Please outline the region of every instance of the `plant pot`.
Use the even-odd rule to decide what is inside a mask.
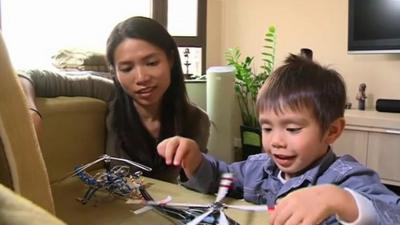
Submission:
[[[258,154],[262,152],[261,132],[260,128],[256,127],[251,127],[243,125],[241,125],[240,128],[241,134],[242,154],[242,160],[246,160],[249,155]]]

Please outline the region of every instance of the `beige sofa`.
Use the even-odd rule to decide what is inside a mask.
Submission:
[[[77,177],[70,177],[64,179],[76,166],[83,165],[96,159],[105,152],[105,140],[106,130],[105,123],[106,109],[107,111],[106,103],[100,100],[86,97],[59,97],[55,98],[36,98],[37,105],[43,117],[42,135],[40,140],[42,152],[49,178],[54,204],[56,216],[71,225],[80,224],[119,224],[129,221],[130,217],[134,216],[130,211],[133,206],[125,204],[125,201],[113,198],[102,192],[95,194],[103,197],[93,197],[87,205],[83,205],[75,199],[83,196],[87,188]]]
[[[37,106],[43,117],[42,119],[43,125],[40,139],[40,143],[44,160],[48,171],[50,183],[52,184],[64,177],[68,173],[72,171],[75,166],[81,165],[93,161],[105,152],[105,119],[107,107],[105,102],[97,99],[82,97],[58,97],[54,98],[36,98]]]

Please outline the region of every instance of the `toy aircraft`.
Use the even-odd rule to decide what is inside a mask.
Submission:
[[[265,205],[230,205],[223,203],[223,201],[232,183],[233,177],[232,173],[224,173],[221,179],[219,188],[216,199],[213,203],[204,205],[203,204],[175,203],[171,202],[171,198],[169,197],[161,201],[155,202],[145,189],[139,189],[148,206],[152,207],[161,212],[180,221],[184,224],[191,225],[203,224],[212,225],[238,225],[240,224],[224,214],[224,209],[229,208],[250,211],[262,211],[266,212],[271,210]],[[140,213],[147,210],[144,208],[135,211],[135,213]]]
[[[126,165],[116,165],[111,167],[111,160],[123,162],[130,165],[137,167],[146,171],[151,171],[151,168],[136,162],[121,158],[113,157],[105,154],[96,160],[80,167],[75,168],[72,174],[71,174],[66,177],[74,176],[78,176],[82,182],[88,186],[88,189],[82,198],[78,199],[82,204],[86,204],[94,195],[98,190],[105,190],[113,195],[130,198],[133,197],[141,197],[138,189],[142,184],[142,178],[141,180],[142,171],[138,171],[132,175],[130,173],[130,167]],[[105,169],[97,173],[93,176],[85,171],[90,167],[102,161],[105,163]]]

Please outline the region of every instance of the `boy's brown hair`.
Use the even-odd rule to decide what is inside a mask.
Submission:
[[[264,84],[258,94],[256,107],[258,114],[265,110],[272,110],[277,114],[282,113],[286,108],[296,112],[306,109],[310,110],[316,120],[319,124],[322,132],[327,130],[330,124],[338,118],[343,117],[346,100],[346,88],[342,76],[336,71],[320,65],[314,61],[308,60],[296,55],[290,54],[285,61],[285,64],[276,69]]]

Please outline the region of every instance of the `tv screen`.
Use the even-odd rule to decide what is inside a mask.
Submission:
[[[348,49],[348,53],[400,53],[400,0],[349,0]]]

